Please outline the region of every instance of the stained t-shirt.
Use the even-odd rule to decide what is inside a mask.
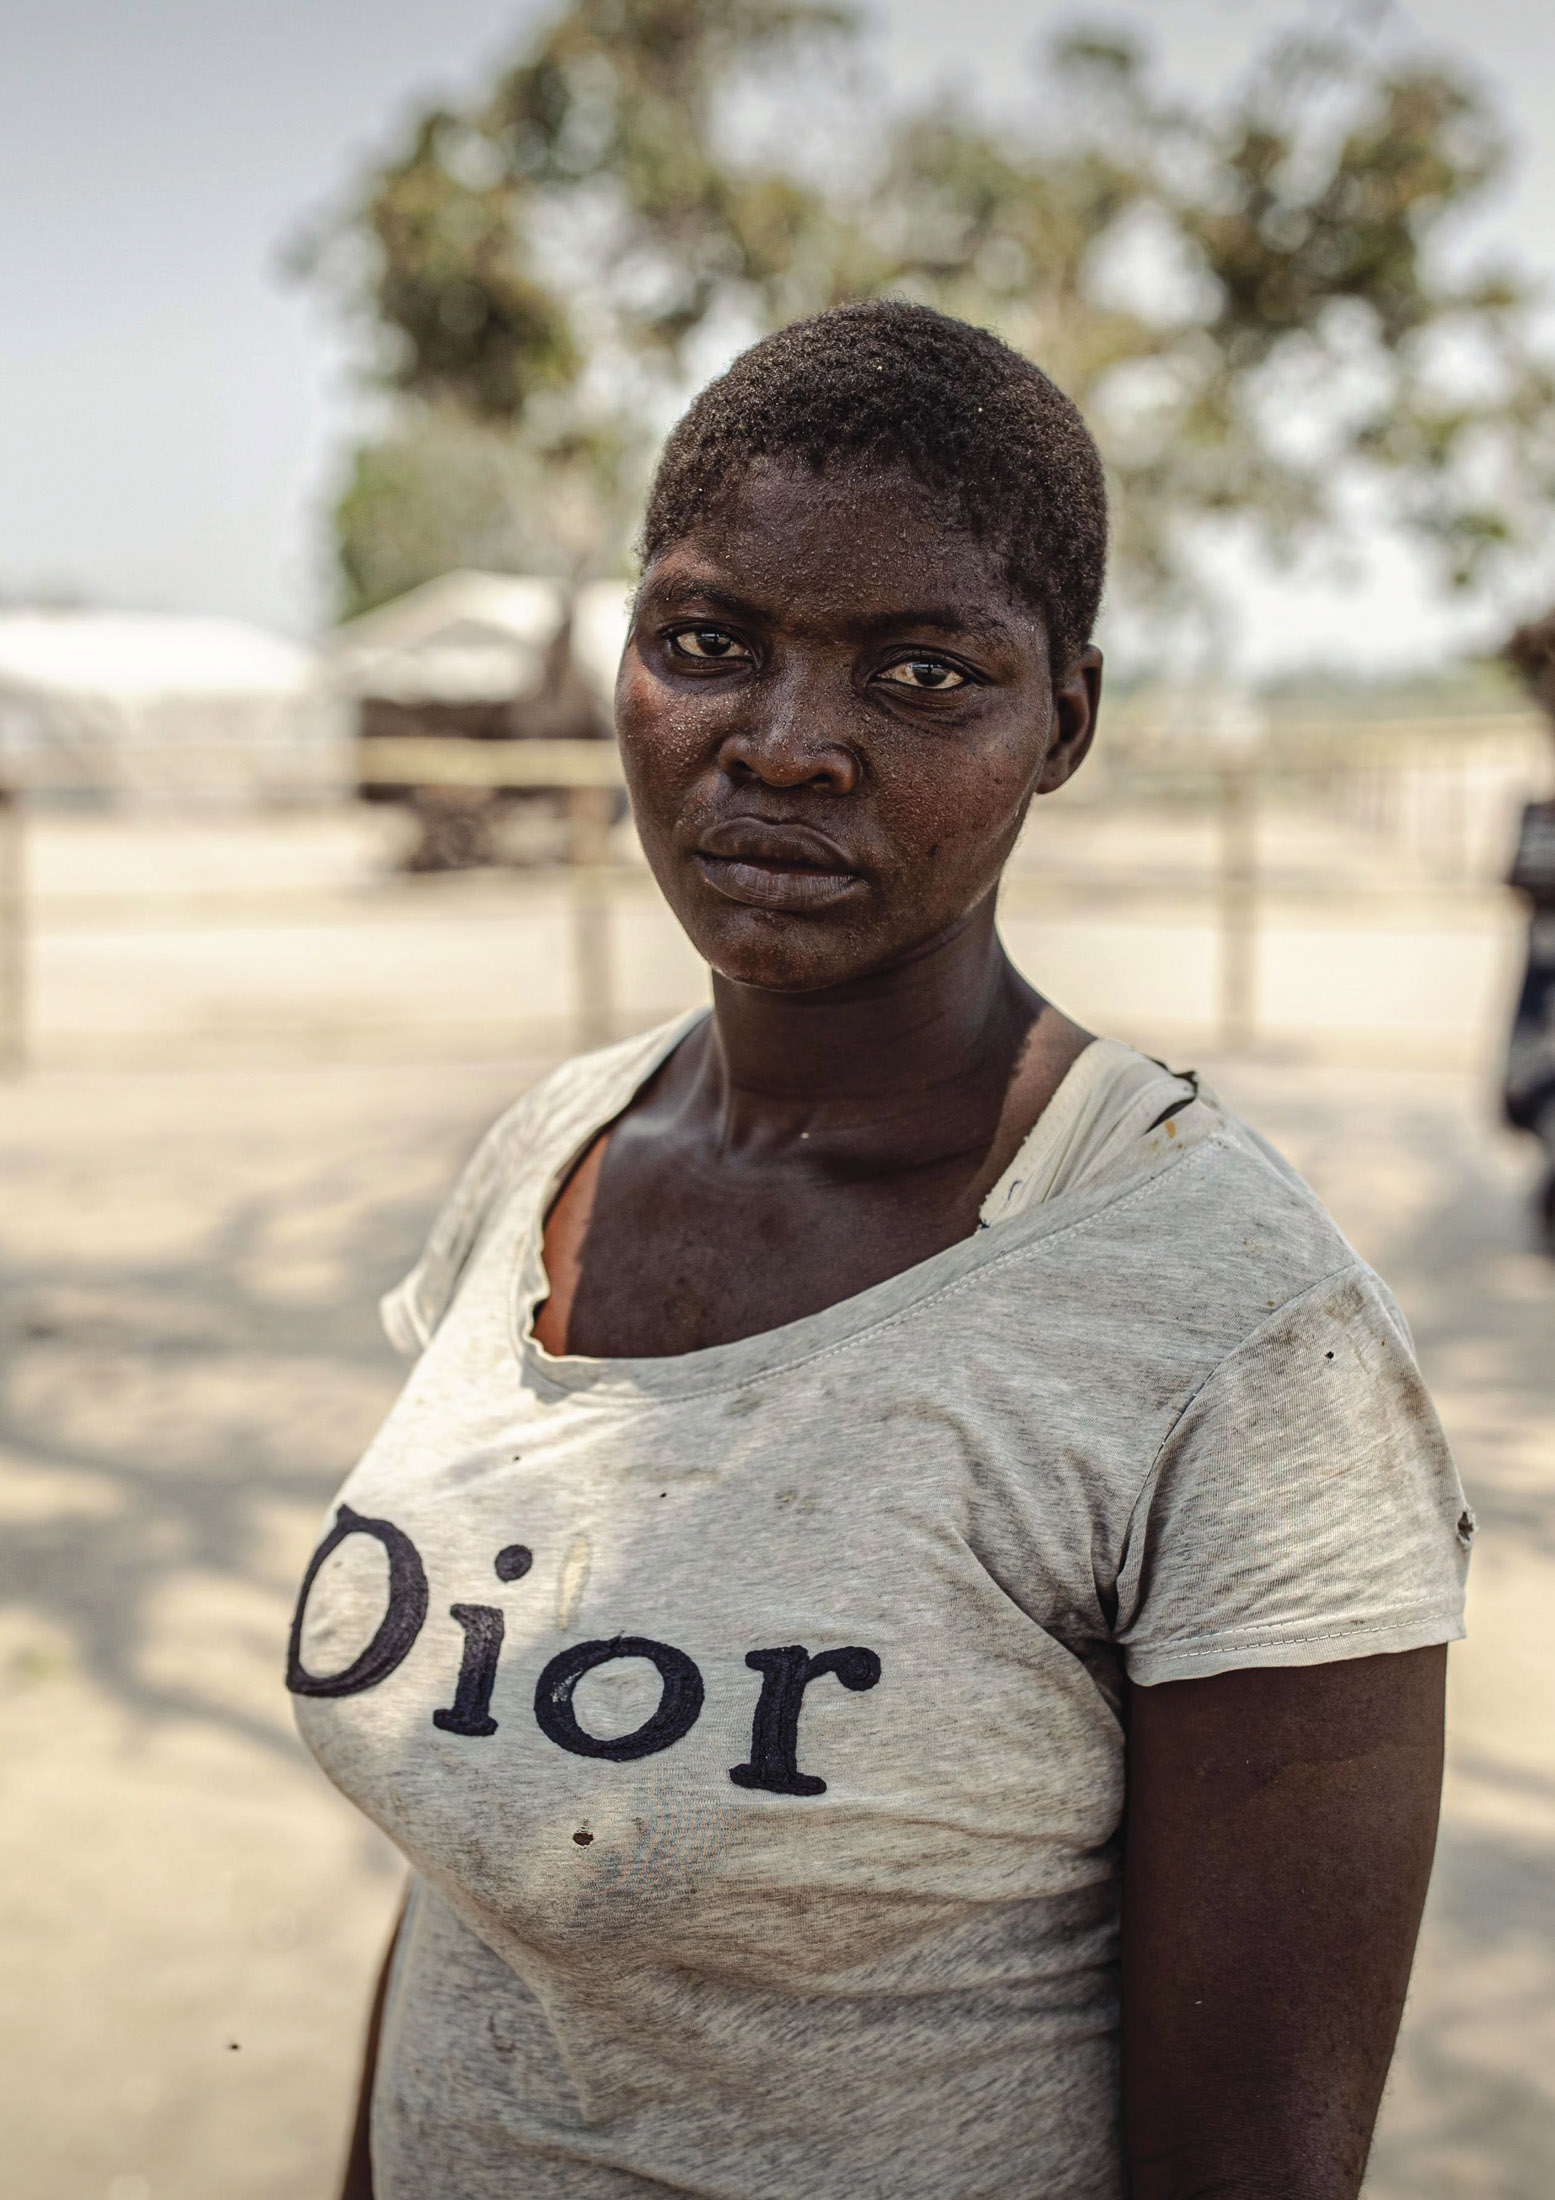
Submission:
[[[300,1597],[289,1672],[302,1733],[329,1775],[403,1849],[417,1876],[392,1974],[372,2114],[378,2200],[629,2200],[669,2192],[740,2200],[1117,2200],[1122,2191],[1116,2043],[1122,1689],[1253,1665],[1299,1665],[1430,1645],[1459,1635],[1470,1518],[1396,1306],[1296,1175],[1209,1094],[1116,1046],[1083,1055],[967,1241],[825,1311],[737,1342],[676,1357],[608,1361],[548,1355],[533,1336],[546,1206],[571,1166],[688,1028],[685,1023],[565,1066],[491,1132],[386,1318],[421,1358],[382,1431],[342,1491]]]

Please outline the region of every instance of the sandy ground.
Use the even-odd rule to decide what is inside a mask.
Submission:
[[[375,1327],[374,1298],[409,1259],[440,1191],[483,1123],[544,1066],[539,1024],[529,1050],[493,1031],[462,1061],[444,1040],[388,1059],[268,1068],[256,1041],[243,1068],[189,1067],[198,993],[183,993],[168,1029],[127,1068],[48,1067],[0,1092],[0,2105],[6,2200],[324,2200],[337,2170],[365,1992],[399,1888],[395,1861],[311,1769],[293,1741],[279,1666],[296,1581],[331,1493],[393,1395],[399,1369]],[[1440,1858],[1410,2011],[1376,2153],[1372,2200],[1543,2200],[1555,2178],[1555,1272],[1525,1247],[1526,1152],[1495,1128],[1482,1077],[1394,1065],[1383,1000],[1368,1066],[1266,1056],[1204,1066],[1300,1162],[1404,1300],[1482,1521],[1468,1645],[1453,1656],[1451,1770]],[[1464,1059],[1503,982],[1487,963],[1447,1008]],[[85,997],[56,972],[53,1016],[96,1031]],[[1106,963],[1070,999],[1103,1021]],[[228,935],[227,999],[241,991]]]

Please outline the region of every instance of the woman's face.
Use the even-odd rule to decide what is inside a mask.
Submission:
[[[706,526],[663,550],[645,574],[617,684],[617,725],[639,833],[656,878],[692,942],[718,973],[746,984],[795,993],[839,984],[885,970],[951,931],[994,888],[1033,796],[1063,784],[1089,747],[1101,667],[1095,650],[1055,682],[1041,614],[1010,591],[993,556],[908,474],[861,467],[826,474],[762,464]]]

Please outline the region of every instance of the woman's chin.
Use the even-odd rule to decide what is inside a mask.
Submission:
[[[962,898],[942,896],[906,910],[890,895],[850,893],[809,908],[758,907],[732,899],[702,879],[674,870],[659,874],[660,887],[691,945],[717,976],[731,983],[785,995],[818,992],[872,979],[900,964],[915,960],[954,934],[987,902],[992,882],[975,881]]]
[[[716,975],[735,984],[780,993],[799,993],[835,987],[880,966],[880,943],[846,922],[825,922],[820,916],[745,909],[693,930],[688,926],[692,942]]]
[[[693,935],[693,942],[718,979],[771,993],[793,995],[831,991],[876,980],[899,965],[916,960],[944,934],[945,927],[932,938],[889,939],[876,930],[864,935],[853,928],[768,919],[763,924],[719,927],[717,937]]]

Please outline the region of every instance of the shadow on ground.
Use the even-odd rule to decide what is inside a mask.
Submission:
[[[32,1259],[6,1278],[0,1304],[0,1443],[13,1470],[50,1476],[64,1508],[11,1518],[0,1554],[0,1598],[23,1604],[68,1640],[71,1660],[102,1690],[141,1718],[219,1715],[265,1747],[277,1746],[277,1726],[234,1701],[218,1707],[200,1676],[203,1644],[187,1644],[188,1684],[156,1677],[145,1656],[169,1582],[199,1573],[275,1589],[287,1535],[271,1525],[276,1510],[319,1515],[393,1392],[398,1373],[373,1316],[374,1295],[409,1263],[425,1220],[425,1200],[386,1189],[366,1208],[343,1200],[340,1178],[325,1169],[272,1195],[237,1198],[204,1229],[191,1252],[163,1260]],[[356,1287],[322,1303],[279,1297],[264,1284],[264,1250],[296,1200],[338,1217],[329,1254]]]

